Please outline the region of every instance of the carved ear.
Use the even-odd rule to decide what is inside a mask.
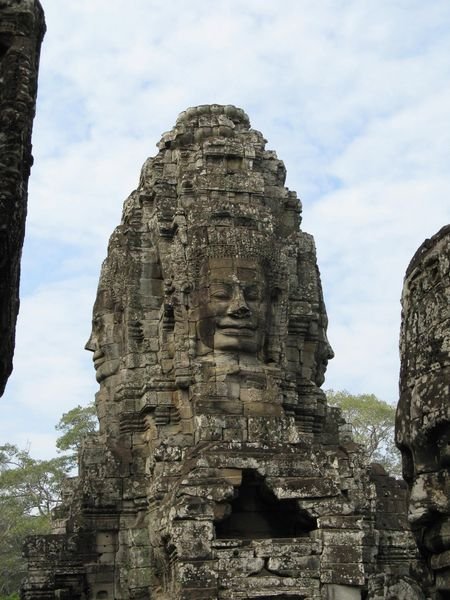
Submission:
[[[282,309],[282,303],[283,291],[281,287],[277,285],[273,285],[270,287],[269,296],[270,300],[267,312],[267,316],[266,333],[264,341],[264,352],[266,362],[279,364],[281,360],[281,349],[282,329],[281,324],[283,321],[283,316],[279,313]]]
[[[270,296],[271,302],[278,303],[282,293],[281,287],[280,287],[276,285],[270,288]]]
[[[173,318],[176,323],[179,324],[186,322],[187,324],[188,317],[187,308],[184,304],[178,303],[174,303],[171,305]]]
[[[189,308],[190,304],[190,295],[193,287],[191,282],[190,281],[186,281],[181,284],[180,289],[180,304],[181,304],[187,309]]]

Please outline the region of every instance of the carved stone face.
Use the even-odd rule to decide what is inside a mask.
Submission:
[[[410,488],[409,507],[408,517],[418,545],[435,575],[437,589],[444,593],[443,598],[450,598],[450,419],[446,416],[450,403],[449,389],[450,383],[450,370],[446,369],[435,377],[433,382],[426,376],[423,382],[417,382],[412,391],[408,404],[404,403],[402,412],[397,415],[397,428],[402,430],[402,441],[403,475]],[[438,392],[446,389],[446,398]],[[433,410],[427,411],[431,399]],[[405,415],[405,408],[409,409]]]
[[[119,342],[120,338],[120,324],[113,309],[109,307],[111,303],[106,300],[107,292],[103,292],[99,291],[97,297],[94,308],[92,324],[92,332],[85,346],[85,349],[93,352],[93,360],[96,373],[96,379],[100,383],[110,376],[115,374],[119,370],[120,360],[121,346]]]
[[[197,326],[198,336],[203,344],[209,348],[222,351],[237,351],[247,353],[256,353],[262,348],[266,323],[267,303],[267,291],[266,278],[259,263],[255,260],[236,258],[211,258],[204,265],[200,274],[200,289],[198,295],[198,321]]]
[[[401,338],[400,402],[397,410],[396,429],[396,441],[402,453],[404,477],[410,487],[409,519],[419,547],[435,576],[436,589],[440,592],[439,598],[450,598],[450,339],[449,312],[450,288],[448,275],[450,264],[450,229],[448,225],[420,247],[408,268],[402,299],[403,312]]]
[[[327,318],[323,324],[322,335],[323,337],[319,345],[317,353],[317,361],[316,374],[315,381],[316,385],[320,387],[325,381],[325,374],[329,360],[333,359],[335,355],[333,350],[328,340],[327,336],[326,331],[328,324]]]
[[[403,475],[410,488],[409,511],[409,520],[419,547],[427,559],[436,579],[436,588],[446,594],[442,598],[450,598],[450,420],[449,416],[450,402],[450,369],[445,369],[431,377],[426,376],[413,387],[411,395],[407,399],[403,396],[397,416],[397,437],[401,437],[401,447],[403,462]]]

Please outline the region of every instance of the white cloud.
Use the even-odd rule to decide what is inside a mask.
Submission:
[[[64,412],[79,404],[85,405],[93,398],[98,386],[95,381],[91,354],[84,350],[84,345],[90,334],[91,307],[95,296],[96,281],[87,277],[70,280],[63,280],[38,289],[32,294],[22,299],[14,360],[14,370],[2,399],[6,412],[6,420],[2,423],[1,434],[4,439],[23,443],[25,439],[35,439],[54,440],[54,427]],[[19,429],[11,430],[9,424],[20,422]]]
[[[398,320],[399,304],[394,309],[392,303],[369,302],[361,303],[356,302],[345,304],[345,311],[339,306],[329,328],[329,338],[336,355],[330,363],[324,389],[347,389],[355,393],[374,393],[383,400],[392,403],[397,402],[399,361],[396,339],[398,335]]]
[[[414,180],[391,183],[370,183],[346,187],[323,197],[311,206],[305,219],[309,228],[315,235],[330,324],[329,338],[337,357],[330,363],[326,385],[336,388],[344,387],[374,393],[391,402],[397,402],[398,340],[400,321],[400,300],[403,277],[408,264],[418,246],[450,220],[450,180],[432,178],[423,180]]]
[[[248,112],[254,127],[261,130],[288,168],[288,186],[298,192],[304,203],[304,229],[315,235],[330,321],[330,339],[336,352],[326,385],[376,393],[395,402],[398,370],[397,343],[400,311],[399,299],[404,271],[417,246],[449,220],[450,179],[448,172],[450,77],[450,4],[445,0],[427,3],[417,0],[322,1],[286,0],[278,4],[258,0],[186,1],[134,0],[125,7],[120,0],[81,0],[75,3],[47,0],[45,6],[48,28],[42,51],[38,110],[34,132],[35,163],[32,173],[23,276],[22,308],[19,318],[14,372],[0,407],[9,426],[21,440],[30,438],[30,428],[45,439],[64,410],[91,399],[96,389],[92,365],[82,348],[90,327],[90,312],[101,262],[105,255],[108,236],[119,221],[123,201],[137,184],[140,167],[147,157],[156,153],[155,146],[162,132],[172,127],[179,112],[189,106],[213,102],[237,104]],[[40,260],[51,263],[42,283],[43,268],[35,268]]]
[[[29,449],[30,455],[34,458],[42,460],[50,459],[55,457],[55,446],[58,435],[56,431],[55,434],[44,433],[40,434],[30,429],[30,431],[21,433],[17,439],[18,448]]]

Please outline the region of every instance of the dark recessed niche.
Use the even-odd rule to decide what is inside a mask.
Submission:
[[[10,46],[10,41],[6,39],[2,38],[0,38],[0,61],[1,61],[8,51]]]
[[[230,504],[231,512],[228,511],[228,516],[215,524],[216,539],[251,539],[274,538],[290,538],[306,536],[313,530],[317,528],[317,521],[300,508],[295,500],[278,500],[265,484],[264,478],[252,470],[243,470],[242,485],[237,489],[237,496]]]

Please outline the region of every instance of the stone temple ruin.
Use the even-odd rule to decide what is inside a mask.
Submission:
[[[400,344],[401,355],[400,398],[397,413],[396,433],[397,443],[402,453],[404,477],[410,488],[409,517],[418,545],[432,572],[434,581],[433,587],[441,600],[450,599],[450,481],[449,477],[450,453],[450,225],[446,225],[430,239],[425,241],[415,254],[406,272],[402,298],[403,313]]]
[[[0,227],[0,396],[2,395],[8,378],[12,370],[12,360],[15,342],[15,330],[19,304],[20,259],[24,237],[27,200],[28,180],[33,159],[31,152],[31,134],[36,102],[38,68],[41,43],[46,28],[41,4],[36,0],[0,0]]]
[[[30,538],[25,549],[30,571],[22,592],[22,599],[197,600],[218,599],[337,600],[426,599],[425,571],[406,521],[406,485],[389,477],[381,468],[368,469],[337,409],[328,406],[321,386],[332,351],[326,335],[327,322],[313,238],[300,229],[301,204],[295,193],[284,188],[285,168],[259,132],[252,130],[246,113],[232,106],[211,105],[191,108],[180,115],[174,128],[160,139],[158,155],[145,161],[138,187],[125,202],[122,221],[112,235],[95,302],[92,334],[86,347],[91,350],[100,388],[95,400],[101,429],[84,443],[78,477],[67,482],[53,535]]]

